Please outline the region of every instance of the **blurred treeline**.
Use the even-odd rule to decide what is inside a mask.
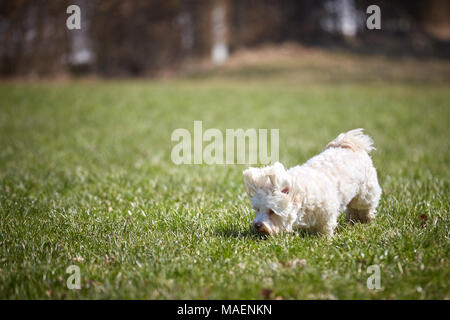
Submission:
[[[29,75],[45,76],[63,73],[78,74],[91,73],[107,76],[124,76],[153,75],[167,68],[175,70],[182,64],[194,58],[210,59],[216,63],[223,63],[230,53],[240,48],[288,41],[323,47],[343,47],[351,50],[372,53],[403,54],[448,57],[450,36],[450,1],[444,0],[416,1],[400,0],[394,1],[382,0],[190,0],[20,0],[0,0],[0,76]],[[81,30],[67,30],[66,25],[66,7],[75,3],[81,7]],[[366,7],[376,3],[381,9],[381,30],[366,30]]]

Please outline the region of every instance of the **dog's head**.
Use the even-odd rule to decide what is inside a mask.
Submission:
[[[290,175],[286,171],[284,167],[281,163],[277,162],[270,166],[262,168],[249,168],[243,172],[246,191],[256,215],[253,221],[253,225],[256,231],[263,234],[275,234],[284,231],[291,231],[293,223],[296,215],[293,207],[291,191],[292,184]]]

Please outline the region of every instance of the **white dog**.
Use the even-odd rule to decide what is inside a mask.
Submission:
[[[294,167],[286,171],[283,165],[277,162],[271,166],[260,168],[249,168],[243,172],[246,191],[256,215],[253,225],[257,232],[264,234],[275,234],[282,231],[291,231],[297,228],[303,228],[327,235],[332,235],[337,225],[337,219],[340,213],[345,210],[347,220],[363,222],[368,222],[375,217],[377,207],[381,194],[381,189],[378,183],[376,170],[368,153],[374,149],[372,139],[362,133],[362,129],[357,129],[341,134],[334,140],[329,143],[323,152],[315,156],[302,165]]]

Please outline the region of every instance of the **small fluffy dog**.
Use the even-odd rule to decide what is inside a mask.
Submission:
[[[363,222],[370,222],[375,216],[377,207],[381,194],[381,189],[378,183],[376,170],[369,155],[370,151],[374,149],[372,139],[362,133],[363,129],[356,129],[341,134],[334,140],[329,143],[323,152],[315,156],[302,165],[296,166],[286,171],[283,165],[278,162],[270,166],[262,168],[249,168],[243,172],[246,191],[256,215],[253,224],[256,231],[262,234],[274,234],[284,231],[290,232],[297,228],[303,228],[326,235],[332,235],[337,225],[337,219],[340,213],[345,210],[347,220]]]

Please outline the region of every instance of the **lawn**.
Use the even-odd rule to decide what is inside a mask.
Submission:
[[[450,299],[449,185],[450,97],[449,82],[443,77],[433,78],[421,69],[426,63],[416,62],[418,74],[398,75],[394,70],[412,70],[396,62],[382,60],[376,64],[362,61],[368,68],[348,68],[325,75],[330,66],[323,69],[310,64],[274,69],[267,65],[247,67],[241,74],[233,69],[162,81],[151,80],[4,82],[0,84],[0,299],[76,299],[80,298],[159,299],[445,299]],[[343,131],[361,127],[373,137],[377,150],[372,154],[383,192],[377,218],[370,224],[349,225],[342,216],[336,234],[332,239],[299,232],[262,238],[250,231],[249,225],[254,215],[245,194],[242,176],[245,165],[175,165],[171,160],[171,132],[180,127],[193,132],[193,120],[202,120],[205,128],[280,128],[280,161],[289,167],[301,163],[322,150],[326,143]],[[66,268],[71,265],[80,266],[81,290],[68,290]],[[366,284],[370,265],[380,266],[381,290],[370,290]],[[394,65],[391,75],[381,72]],[[449,63],[442,66],[448,76]]]

